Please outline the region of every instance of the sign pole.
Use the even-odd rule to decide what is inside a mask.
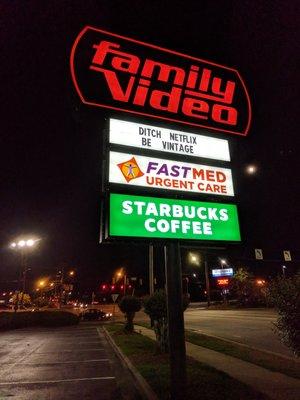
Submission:
[[[185,343],[184,324],[182,300],[182,277],[180,251],[179,241],[173,241],[165,247],[165,262],[166,284],[168,318],[169,347],[170,355],[170,374],[171,380],[170,384],[171,392],[171,399],[174,400],[185,399],[186,385],[186,354]]]
[[[149,292],[150,296],[153,295],[154,291],[154,280],[153,263],[153,244],[149,244]]]

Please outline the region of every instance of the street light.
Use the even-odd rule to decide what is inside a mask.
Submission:
[[[225,259],[221,259],[220,262],[223,269],[224,265],[227,265],[227,261]]]
[[[22,287],[21,306],[23,303],[23,299],[24,293],[26,289],[26,274],[29,269],[28,269],[26,265],[27,263],[25,250],[34,246],[36,242],[37,242],[41,239],[25,238],[27,239],[23,238],[18,241],[15,241],[10,244],[10,248],[18,250],[20,249],[21,253],[21,267],[19,279],[19,291],[21,291],[21,281],[22,283]],[[15,310],[16,312],[19,306],[19,292],[17,292]]]
[[[254,175],[257,171],[257,166],[256,166],[252,164],[253,165],[248,165],[246,168],[246,170],[247,174],[252,175]]]

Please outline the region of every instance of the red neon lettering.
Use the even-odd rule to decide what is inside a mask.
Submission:
[[[82,101],[86,104],[118,110],[126,112],[208,128],[224,132],[246,135],[248,131],[251,117],[251,108],[248,94],[244,84],[238,72],[233,69],[189,56],[90,27],[85,27],[75,41],[71,55],[71,72],[75,87]],[[95,50],[90,60],[86,60],[88,51],[91,47]],[[225,176],[220,174],[216,176],[217,182],[225,182]]]

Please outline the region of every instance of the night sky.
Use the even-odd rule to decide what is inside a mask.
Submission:
[[[147,268],[147,247],[143,245],[98,245],[102,143],[101,134],[110,112],[84,105],[80,101],[71,81],[69,58],[73,42],[84,26],[89,25],[238,69],[247,85],[253,108],[252,124],[247,138],[229,136],[243,239],[242,245],[228,250],[225,254],[233,265],[239,263],[269,272],[279,268],[283,248],[291,250],[293,258],[299,260],[290,264],[295,271],[300,262],[300,220],[299,137],[298,67],[299,63],[299,2],[295,0],[283,1],[112,1],[65,1],[21,1],[0,0],[1,50],[1,137],[0,180],[1,184],[0,235],[0,288],[10,287],[18,272],[19,257],[7,247],[10,242],[23,234],[33,234],[41,238],[38,248],[30,255],[31,279],[49,274],[61,265],[76,268],[85,288],[110,278],[113,270],[124,265],[132,275],[145,276]],[[262,248],[268,261],[264,263],[253,262],[254,248]],[[245,175],[245,168],[250,162],[258,165],[258,173],[254,176]],[[161,260],[162,250],[158,248],[156,258]],[[177,125],[177,129],[188,130],[186,126]]]

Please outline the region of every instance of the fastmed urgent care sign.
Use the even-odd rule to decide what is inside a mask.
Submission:
[[[162,238],[197,240],[220,241],[235,241],[237,242],[241,240],[236,205],[229,204],[192,201],[129,195],[111,193],[109,201],[109,237],[115,237]]]
[[[227,168],[216,167],[162,159],[137,155],[128,153],[123,153],[111,151],[109,157],[109,183],[113,183],[128,186],[134,186],[145,187],[150,189],[171,190],[229,196],[234,196],[233,184],[232,179],[231,170]]]

